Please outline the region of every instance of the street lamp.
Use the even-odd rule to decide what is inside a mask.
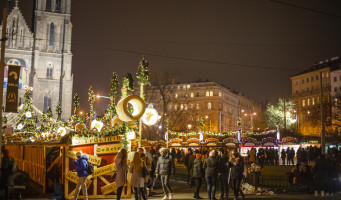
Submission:
[[[110,99],[110,97],[106,96],[96,95],[96,98],[103,98]]]
[[[208,131],[211,131],[211,120],[210,118],[209,127]],[[207,119],[209,119],[209,116],[207,115],[204,117]]]
[[[191,129],[192,127],[192,125],[190,124],[188,124],[188,129]]]

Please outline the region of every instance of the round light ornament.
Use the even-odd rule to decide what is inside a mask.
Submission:
[[[63,127],[59,127],[57,131],[57,133],[63,137],[67,132],[65,128]]]
[[[137,120],[142,117],[142,116],[145,112],[146,106],[143,99],[140,97],[136,95],[131,95],[127,97],[120,100],[118,103],[116,108],[118,116],[122,121],[127,121],[125,122],[133,121]],[[131,113],[130,114],[129,109],[128,105],[131,105],[133,109],[133,112]]]
[[[31,118],[32,117],[32,113],[28,111],[28,112],[25,113],[26,117],[27,118]]]
[[[157,123],[158,119],[158,112],[154,109],[152,104],[149,104],[147,109],[145,111],[144,115],[142,117],[142,121],[145,125],[150,126],[155,125]]]
[[[102,131],[101,130],[104,125],[103,122],[99,121],[95,119],[96,120],[93,120],[91,124],[91,128],[92,130],[95,129],[98,131]]]
[[[19,131],[23,129],[23,124],[21,123],[20,122],[17,126],[17,130],[19,130]]]

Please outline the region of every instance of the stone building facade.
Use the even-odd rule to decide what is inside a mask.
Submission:
[[[341,66],[341,60],[338,56],[324,61],[321,61],[310,68],[302,72],[291,77],[292,87],[292,95],[293,101],[296,106],[297,114],[298,132],[303,135],[313,135],[318,136],[321,134],[320,115],[321,93],[321,87],[322,89],[323,97],[324,109],[327,109],[327,107],[331,102],[331,98],[335,92],[333,91],[340,91],[340,85],[338,79],[340,79],[340,74],[336,73],[338,72]],[[333,131],[333,126],[326,126],[326,129],[328,132]],[[321,78],[322,80],[322,88],[321,85]]]
[[[242,120],[242,130],[246,130],[250,131],[252,128],[251,120],[255,120],[250,114],[258,112],[261,112],[260,104],[238,92],[234,91],[215,82],[197,82],[193,83],[167,85],[163,91],[163,95],[160,95],[160,87],[156,86],[151,86],[146,89],[146,103],[152,103],[162,116],[162,112],[166,112],[169,119],[169,128],[174,131],[182,131],[187,132],[203,130],[218,133],[236,131],[240,129],[240,128],[237,124],[238,117],[241,116]],[[205,127],[200,126],[200,121],[202,117],[205,122]],[[168,106],[165,110],[164,106]]]
[[[72,32],[71,15],[71,0],[35,0],[34,11],[30,28],[19,7],[20,2],[17,0],[8,14],[7,25],[7,36],[5,56],[5,60],[7,64],[13,64],[21,66],[19,89],[19,97],[23,97],[24,91],[24,87],[28,86],[33,88],[32,95],[33,104],[39,109],[46,112],[48,106],[51,106],[55,117],[55,109],[59,101],[62,107],[62,114],[61,119],[66,120],[71,116],[72,104],[72,93],[73,85],[72,64],[71,41]],[[5,69],[4,90],[4,94],[6,94],[7,74],[7,69]]]

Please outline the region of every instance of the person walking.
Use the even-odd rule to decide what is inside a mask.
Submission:
[[[5,192],[5,198],[6,200],[9,199],[9,187],[13,186],[14,184],[13,174],[14,170],[13,168],[15,163],[13,158],[10,156],[9,151],[10,150],[5,149],[2,151],[3,155],[1,165],[1,184],[4,188]]]
[[[86,182],[88,175],[87,168],[88,170],[88,158],[86,155],[82,155],[82,151],[78,151],[76,154],[77,158],[74,163],[76,167],[77,175],[79,178],[77,183],[75,192],[73,200],[76,200],[79,194],[81,189],[84,197],[84,200],[88,200],[88,195],[86,186]]]
[[[203,167],[202,158],[201,160],[202,155],[199,153],[196,154],[196,159],[194,160],[193,169],[193,179],[196,185],[193,198],[198,199],[202,199],[199,194],[200,188],[202,184],[203,177],[204,177],[203,171]]]
[[[229,163],[229,167],[231,168],[230,175],[231,183],[234,193],[234,200],[237,200],[238,198],[238,194],[240,193],[242,197],[242,200],[246,199],[245,198],[245,196],[243,193],[241,189],[241,182],[243,178],[244,167],[244,163],[239,153],[237,152],[235,152],[232,156]]]
[[[184,163],[187,169],[187,185],[191,185],[191,177],[190,179],[192,167],[193,161],[192,163],[193,159],[193,152],[191,148],[188,148],[187,152],[185,156],[185,160],[184,162],[186,163]]]
[[[147,196],[145,192],[144,185],[144,180],[145,180],[143,176],[143,162],[138,152],[135,152],[129,170],[132,175],[131,176],[131,187],[134,187],[135,199],[135,200],[139,200],[141,197],[145,200],[147,199]]]
[[[156,172],[155,170],[156,176],[160,176],[161,180],[161,182],[164,194],[163,200],[172,200],[174,195],[170,186],[169,181],[170,176],[174,174],[174,165],[172,157],[169,154],[167,149],[165,148],[161,148],[160,151],[161,156],[159,158],[157,163]]]
[[[220,200],[224,200],[224,195],[225,195],[227,199],[229,194],[228,181],[229,173],[228,166],[229,158],[226,154],[225,150],[222,148],[221,148],[218,150],[219,154],[219,164],[218,171],[220,174],[220,185],[221,187]],[[250,154],[250,159],[255,159],[255,151],[251,149]]]
[[[253,146],[249,152],[249,163],[251,164],[256,162],[256,151],[254,147]]]
[[[127,162],[127,150],[123,148],[122,148],[116,156],[115,159],[114,163],[116,170],[116,177],[114,177],[114,181],[116,184],[117,190],[116,195],[117,193],[117,200],[120,200],[123,188],[125,184],[126,180]]]
[[[316,160],[316,162],[314,170],[315,191],[315,196],[318,196],[320,191],[321,195],[321,196],[325,196],[326,187],[327,185],[326,179],[328,178],[328,171],[331,169],[328,169],[328,163],[326,159],[325,160],[325,155],[322,154],[318,157],[320,158]]]
[[[282,149],[281,154],[282,165],[285,165],[286,153],[284,149]]]
[[[218,169],[218,161],[215,157],[215,151],[213,150],[209,153],[209,157],[205,159],[204,163],[203,164],[203,168],[205,171],[205,180],[206,178],[208,196],[209,200],[216,200],[215,196],[216,190],[217,179]]]

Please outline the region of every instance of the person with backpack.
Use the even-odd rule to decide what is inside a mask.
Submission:
[[[131,181],[130,185],[134,188],[135,198],[135,200],[138,200],[142,198],[143,200],[147,200],[147,195],[144,188],[145,182],[144,184],[145,179],[143,173],[143,169],[144,165],[145,165],[138,152],[135,152],[133,158],[133,159],[131,162],[129,170],[131,174]]]
[[[82,155],[82,151],[78,151],[76,154],[77,158],[74,163],[76,167],[77,175],[79,178],[77,183],[75,192],[73,200],[76,200],[80,192],[80,189],[82,189],[83,197],[84,195],[84,200],[88,200],[88,195],[86,185],[86,181],[89,174],[88,171],[90,167],[88,167],[88,158],[86,155]]]
[[[1,166],[1,184],[4,188],[5,190],[5,199],[9,199],[9,194],[8,189],[9,187],[14,185],[14,181],[13,176],[16,170],[16,166],[13,158],[9,155],[9,151],[6,149],[5,149],[1,152],[3,152],[3,156]]]
[[[194,160],[193,169],[193,173],[192,177],[195,183],[196,187],[195,189],[193,198],[198,199],[203,199],[203,198],[199,196],[200,187],[201,187],[204,175],[203,170],[203,165],[201,155],[200,153],[196,153],[196,159]]]

